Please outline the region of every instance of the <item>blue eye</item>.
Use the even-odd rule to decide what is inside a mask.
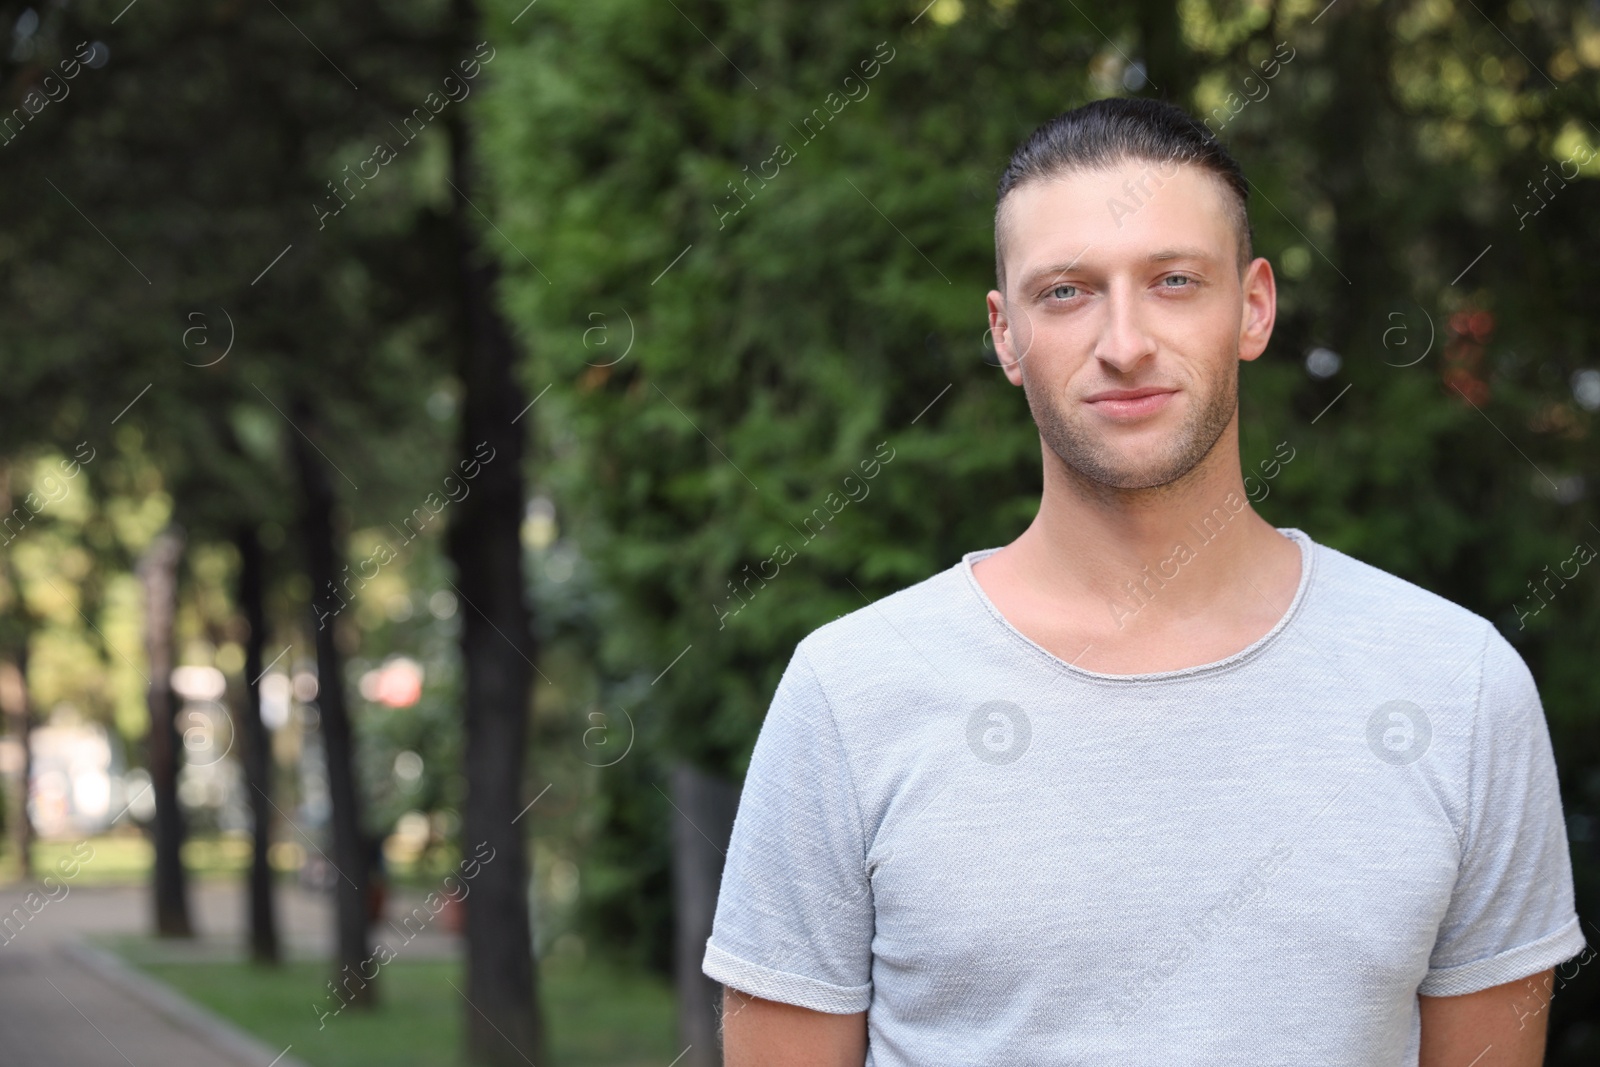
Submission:
[[[1182,275],[1171,275],[1163,279],[1164,284],[1168,287],[1173,288],[1184,287],[1193,281],[1190,277]]]
[[[1058,299],[1066,300],[1076,295],[1077,291],[1075,286],[1062,284],[1055,287],[1051,290],[1051,295]]]

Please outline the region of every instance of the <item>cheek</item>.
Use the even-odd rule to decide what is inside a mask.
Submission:
[[[1050,377],[1065,377],[1075,373],[1095,349],[1097,341],[1107,324],[1101,304],[1076,307],[1069,312],[1058,309],[1039,307],[1021,310],[1013,321],[1018,328],[1019,349],[1027,352],[1029,360],[1050,366]]]
[[[1195,330],[1171,335],[1171,344],[1162,344],[1150,376],[1153,381],[1177,385],[1187,394],[1185,400],[1194,417],[1202,419],[1207,425],[1227,421],[1237,401],[1238,352],[1237,335],[1226,329],[1208,327],[1204,333]]]
[[[1013,359],[1025,360],[1037,340],[1037,331],[1031,321],[1024,315],[1017,315],[1010,319],[1007,335],[1009,354]]]
[[[1050,365],[1053,361],[1053,354],[1062,347],[1062,343],[1047,326],[1042,329],[1039,324],[1024,318],[1014,319],[1009,335],[1010,357],[1017,361],[1019,371],[1031,381],[1037,382],[1051,379],[1057,375]]]
[[[1223,293],[1213,291],[1200,294],[1200,298],[1184,302],[1167,321],[1164,337],[1171,342],[1174,351],[1185,354],[1192,361],[1202,361],[1209,369],[1214,363],[1226,367],[1236,362],[1240,348],[1241,332],[1246,317],[1239,292]]]
[[[1067,324],[1053,323],[1042,325],[1035,335],[1029,357],[1022,362],[1032,389],[1051,399],[1052,405],[1063,409],[1076,403],[1076,399],[1107,387],[1105,366],[1094,356],[1097,340],[1096,334],[1083,328],[1081,323]]]

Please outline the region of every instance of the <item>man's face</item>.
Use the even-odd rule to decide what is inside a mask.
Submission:
[[[1237,411],[1237,360],[1257,358],[1270,336],[1276,300],[1271,270],[1265,259],[1254,260],[1241,278],[1228,192],[1219,179],[1197,167],[1130,160],[1109,169],[1073,172],[1017,188],[1007,197],[1003,218],[1006,293],[989,293],[990,325],[1009,380],[1022,385],[1043,440],[1061,461],[1086,480],[1123,491],[1170,485],[1198,466],[1232,427]]]

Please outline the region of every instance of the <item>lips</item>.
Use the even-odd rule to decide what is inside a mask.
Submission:
[[[1107,390],[1088,396],[1084,402],[1093,410],[1105,416],[1121,419],[1141,418],[1156,413],[1166,406],[1177,391],[1171,388],[1157,387],[1143,387],[1134,389]]]

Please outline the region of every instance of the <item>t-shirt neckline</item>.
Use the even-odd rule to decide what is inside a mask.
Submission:
[[[1093,671],[1069,663],[1024,634],[1001,613],[978,582],[973,572],[973,564],[1000,550],[1000,546],[965,553],[958,566],[969,588],[988,615],[1014,640],[1022,643],[1061,672],[1090,680],[1115,684],[1145,683],[1187,678],[1230,670],[1253,658],[1274,643],[1301,610],[1312,584],[1317,556],[1315,542],[1299,528],[1277,527],[1278,532],[1296,543],[1301,553],[1301,568],[1299,584],[1289,606],[1271,629],[1249,645],[1219,660],[1172,670],[1131,674],[1116,674]]]

